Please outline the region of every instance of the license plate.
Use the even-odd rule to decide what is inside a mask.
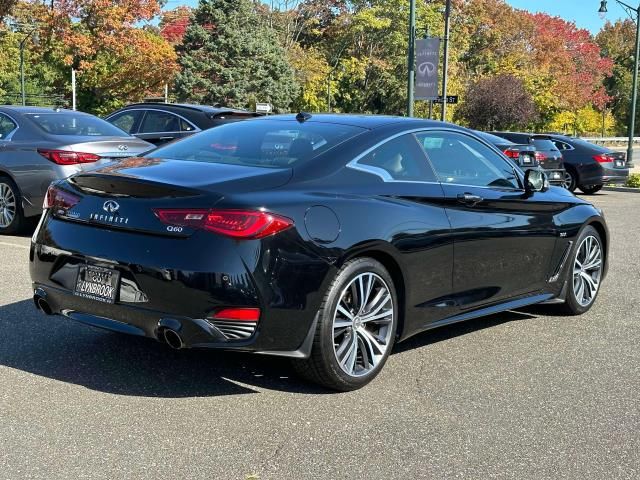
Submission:
[[[74,294],[78,296],[106,303],[114,303],[118,289],[120,273],[114,270],[106,268],[86,265],[81,265],[78,270],[77,279]]]
[[[561,177],[560,173],[558,172],[554,172],[551,174],[551,178],[554,179],[560,179]]]
[[[615,167],[624,167],[625,165],[625,161],[623,160],[616,160],[615,163]]]
[[[532,165],[533,163],[533,158],[529,155],[525,154],[521,154],[520,156],[521,162],[523,165]]]

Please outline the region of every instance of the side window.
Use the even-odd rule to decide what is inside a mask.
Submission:
[[[509,163],[492,150],[477,140],[469,136],[452,132],[427,132],[417,134],[418,140],[428,157],[440,181],[446,183],[486,187],[519,189],[520,185],[513,168]]]
[[[180,131],[185,132],[193,132],[196,130],[194,126],[190,123],[181,118],[179,119],[180,127]]]
[[[108,119],[109,122],[129,134],[135,133],[133,130],[138,120],[142,113],[141,111],[135,110],[133,111],[128,111],[122,112]]]
[[[180,117],[167,112],[152,110],[147,110],[146,114],[141,127],[139,133],[151,133],[180,132]]]
[[[390,176],[393,180],[404,181],[436,181],[435,177],[425,158],[414,136],[410,134],[406,134],[389,141],[370,152],[362,158],[357,161],[358,165],[372,167],[380,171],[385,176]]]
[[[556,148],[561,151],[567,150],[571,150],[572,148],[571,146],[563,142],[555,140],[552,141]]]
[[[0,140],[5,140],[18,126],[8,117],[4,115],[0,114]]]

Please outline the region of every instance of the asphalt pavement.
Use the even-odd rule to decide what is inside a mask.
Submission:
[[[195,351],[176,352],[150,340],[124,336],[78,325],[61,318],[44,316],[33,309],[28,274],[28,237],[0,237],[0,479],[130,478],[273,479],[629,479],[640,477],[640,194],[602,191],[591,199],[604,209],[612,234],[609,274],[592,311],[580,317],[556,317],[552,309],[540,307],[497,315],[425,333],[397,346],[383,372],[371,385],[359,391],[338,394],[304,383],[294,376],[286,360],[242,354]]]

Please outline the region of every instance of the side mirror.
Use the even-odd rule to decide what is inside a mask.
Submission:
[[[525,183],[525,190],[527,194],[531,194],[535,192],[543,192],[549,190],[549,183],[547,175],[543,171],[530,169],[526,171],[524,183]]]

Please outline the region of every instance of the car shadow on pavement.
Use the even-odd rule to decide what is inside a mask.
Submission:
[[[59,316],[46,316],[36,310],[31,300],[26,300],[0,307],[0,365],[58,381],[80,385],[93,390],[120,395],[170,398],[201,397],[258,393],[263,389],[302,394],[324,394],[337,393],[308,383],[295,376],[287,359],[242,353],[207,350],[189,350],[175,351],[162,344],[149,339],[119,334],[81,325]],[[531,317],[526,314],[507,312],[493,316],[441,328],[415,336],[395,348],[394,353],[403,352],[504,323]]]
[[[531,312],[519,311],[507,311],[504,312],[461,322],[433,329],[416,335],[397,345],[394,349],[394,353],[399,353],[448,340],[464,335],[488,328],[511,322],[536,318]]]

